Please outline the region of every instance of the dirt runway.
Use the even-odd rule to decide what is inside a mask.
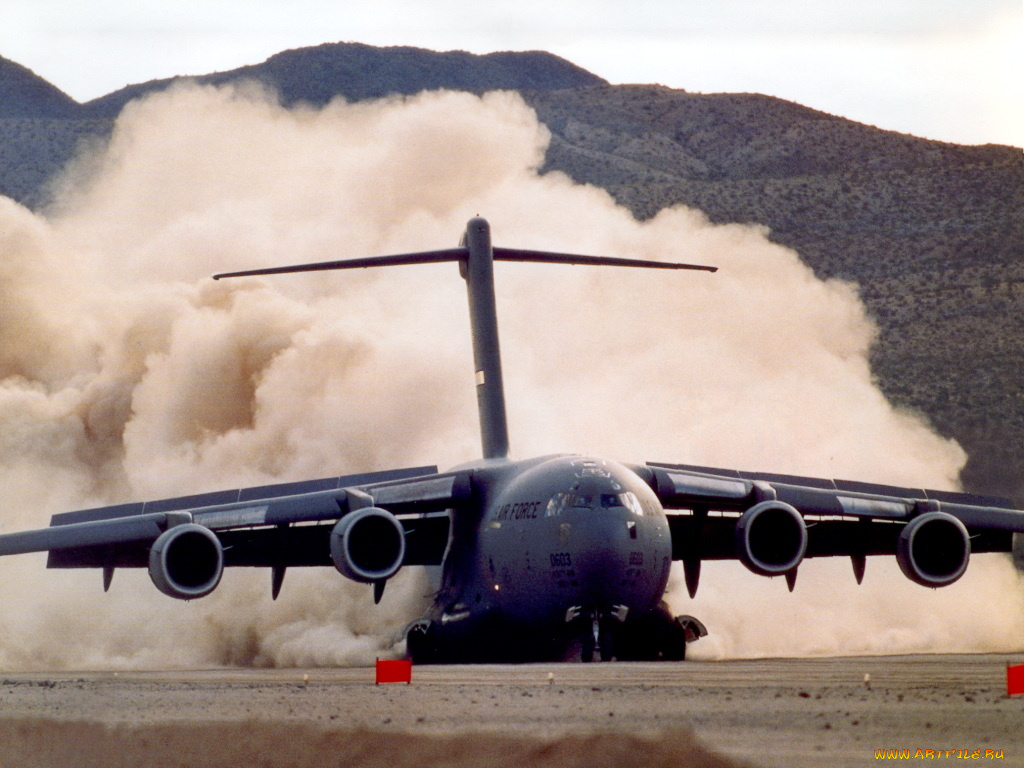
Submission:
[[[1024,766],[1024,697],[1007,698],[1005,664],[1024,662],[1021,656],[948,655],[634,664],[414,667],[412,684],[375,685],[372,668],[285,670],[230,669],[152,672],[0,673],[0,766],[230,765],[309,766],[557,766],[852,766],[877,764],[898,749],[911,759],[988,759],[1001,766]]]

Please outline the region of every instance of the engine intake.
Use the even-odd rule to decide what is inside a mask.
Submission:
[[[405,553],[405,533],[401,524],[393,514],[381,508],[367,507],[346,515],[335,525],[330,538],[331,558],[337,570],[350,579],[364,583],[380,582],[393,576],[401,567]]]
[[[897,543],[897,561],[905,576],[919,585],[930,587],[940,587],[949,585],[959,579],[967,569],[970,553],[969,534],[960,520],[945,512],[930,512],[914,518],[903,529]]]
[[[193,523],[187,523],[170,528],[159,536],[152,545],[149,555],[149,574],[155,586],[163,593],[177,599],[189,600],[206,596],[218,586],[223,572],[223,548],[218,538],[209,528]]]
[[[808,538],[806,526],[799,512],[791,505],[778,501],[763,501],[748,509],[737,521],[735,532],[736,549],[741,562],[753,573],[764,576],[776,576],[785,574],[798,566],[802,560],[806,551]]]

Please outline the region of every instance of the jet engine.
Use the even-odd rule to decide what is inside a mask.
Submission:
[[[401,524],[393,514],[381,508],[367,507],[346,515],[335,525],[330,538],[331,558],[337,570],[347,577],[358,582],[369,583],[381,582],[393,576],[401,567],[405,554],[405,533]]]
[[[961,577],[967,569],[970,553],[969,534],[961,521],[945,512],[930,512],[914,518],[903,529],[897,543],[897,562],[906,577],[920,585],[934,588],[949,585]]]
[[[735,529],[736,550],[741,561],[750,571],[763,576],[776,576],[785,574],[798,566],[804,557],[808,539],[806,526],[799,512],[792,506],[783,502],[773,500],[760,502],[747,510],[738,520]]]
[[[218,586],[223,570],[223,548],[218,538],[209,528],[193,523],[188,523],[169,528],[156,539],[149,552],[149,574],[154,584],[161,592],[176,599],[189,600],[206,596]]]

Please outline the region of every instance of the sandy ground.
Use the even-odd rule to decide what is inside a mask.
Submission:
[[[412,684],[374,685],[373,669],[252,670],[248,669],[152,672],[0,673],[0,766],[145,765],[261,765],[428,766],[432,765],[613,766],[856,766],[880,763],[875,750],[907,750],[918,759],[962,760],[977,751],[1003,766],[1024,766],[1024,697],[1006,697],[1005,664],[1024,662],[1020,656],[955,655],[635,664],[415,667]]]

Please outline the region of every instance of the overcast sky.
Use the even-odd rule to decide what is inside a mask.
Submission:
[[[259,62],[280,50],[339,41],[477,51],[545,49],[559,55],[615,83],[659,83],[696,92],[761,92],[884,128],[949,142],[1024,144],[1024,12],[1021,0],[727,0],[475,0],[180,0],[158,3],[141,0],[0,0],[0,55],[23,64],[79,100],[89,100],[131,83],[180,74],[201,74]]]

